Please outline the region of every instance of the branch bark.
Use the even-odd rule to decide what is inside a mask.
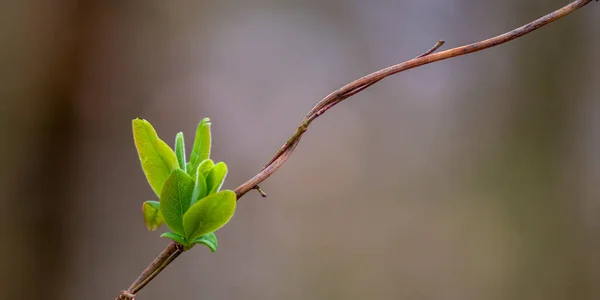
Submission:
[[[434,53],[444,42],[440,41],[432,48],[420,55],[408,61],[385,68],[353,81],[333,92],[316,104],[302,120],[294,133],[276,153],[259,173],[238,187],[234,191],[238,200],[252,189],[257,189],[262,195],[266,196],[258,186],[262,182],[269,177],[286,162],[298,144],[302,136],[314,120],[342,101],[362,91],[385,78],[403,71],[439,61],[479,51],[505,43],[520,37],[557,20],[592,2],[592,0],[577,0],[563,7],[525,25],[505,33],[485,40],[443,51]],[[159,255],[144,271],[128,289],[122,292],[116,299],[125,299],[130,300],[134,298],[136,293],[140,290],[178,256],[183,252],[183,247],[173,242],[162,251]]]

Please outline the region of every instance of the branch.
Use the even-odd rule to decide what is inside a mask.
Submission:
[[[385,68],[353,81],[333,92],[316,104],[302,120],[294,133],[258,174],[239,186],[234,191],[238,200],[250,190],[257,189],[263,197],[267,196],[258,185],[270,176],[286,162],[300,141],[301,137],[307,130],[310,124],[318,117],[342,101],[364,90],[372,85],[389,76],[410,69],[431,63],[479,51],[505,43],[520,37],[561,18],[590,3],[593,0],[578,0],[525,25],[500,35],[478,42],[435,53],[444,43],[444,41],[438,41],[435,46],[413,59]],[[136,293],[140,290],[178,256],[183,252],[182,246],[173,242],[161,252],[157,258],[153,261],[127,290],[122,292],[117,298],[130,300],[134,298]]]
[[[116,298],[117,300],[134,299],[136,293],[140,290],[162,271],[167,266],[184,251],[182,246],[174,242],[172,242],[165,248],[131,285],[127,290],[122,291],[120,295]]]

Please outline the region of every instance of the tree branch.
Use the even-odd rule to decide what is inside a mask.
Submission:
[[[142,273],[131,285],[127,290],[122,291],[117,300],[122,299],[133,299],[136,293],[140,290],[162,271],[169,264],[183,252],[183,246],[180,245],[174,242],[172,242],[162,251]]]
[[[525,25],[500,35],[478,42],[435,53],[434,52],[442,46],[445,41],[438,41],[435,46],[413,59],[385,68],[353,81],[328,95],[314,106],[308,114],[304,117],[294,133],[276,153],[260,172],[246,182],[237,187],[234,191],[238,200],[250,190],[257,189],[263,197],[267,195],[257,186],[269,177],[286,162],[298,144],[302,136],[306,132],[309,125],[318,117],[342,101],[362,91],[381,80],[387,77],[403,71],[431,63],[479,51],[505,43],[520,37],[561,18],[590,3],[593,0],[578,0]],[[183,246],[173,242],[161,252],[157,258],[153,261],[127,290],[122,292],[117,298],[130,300],[134,298],[136,293],[140,290],[178,256],[183,252]]]

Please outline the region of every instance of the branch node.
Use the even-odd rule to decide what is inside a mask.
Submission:
[[[136,295],[129,292],[126,290],[122,290],[120,296],[116,299],[119,300],[134,300]]]
[[[312,120],[307,120],[303,122],[299,128],[300,132],[302,133],[306,132],[309,125]]]

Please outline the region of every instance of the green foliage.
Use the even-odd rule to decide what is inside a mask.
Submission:
[[[181,169],[175,169],[167,179],[163,187],[160,197],[160,211],[167,226],[174,232],[185,237],[185,232],[183,226],[183,215],[189,208],[194,187],[194,183],[191,177]]]
[[[227,165],[223,162],[215,164],[208,174],[206,178],[207,188],[209,191],[209,193],[215,193],[219,191],[224,181],[227,174]]]
[[[165,142],[160,139],[152,126],[148,121],[140,119],[135,119],[132,123],[135,144],[137,149],[142,168],[148,181],[156,195],[160,196],[163,185],[167,178],[174,169],[178,168],[177,159],[174,152]]]
[[[142,208],[144,217],[144,220],[148,230],[153,231],[160,227],[164,222],[161,214],[159,210],[160,205],[158,201],[145,201]]]
[[[236,205],[236,196],[234,192],[229,190],[219,191],[225,179],[228,170],[224,162],[215,163],[209,158],[211,145],[210,121],[206,117],[198,125],[193,147],[190,156],[190,161],[186,163],[185,147],[183,133],[178,133],[175,140],[175,152],[160,139],[149,122],[139,119],[133,120],[133,126],[134,138],[143,170],[152,188],[159,197],[159,201],[146,201],[143,205],[143,213],[145,224],[149,230],[156,230],[164,223],[171,230],[161,235],[183,245],[186,250],[191,248],[196,244],[202,244],[208,247],[212,252],[216,251],[218,243],[215,231],[222,227],[230,220],[234,213]]]
[[[203,244],[208,247],[211,251],[212,252],[216,252],[218,245],[218,243],[216,235],[212,231],[211,233],[198,237],[192,241],[196,244]]]
[[[193,146],[192,151],[190,155],[190,162],[191,170],[188,170],[188,172],[195,172],[199,164],[205,159],[209,158],[211,151],[211,133],[210,128],[211,124],[209,118],[204,118],[198,125]],[[192,176],[194,174],[189,174]]]
[[[200,172],[200,170],[198,170],[198,176],[197,174],[196,180],[190,205],[192,205],[198,201],[199,200],[203,198],[208,195],[207,183],[204,177]]]
[[[214,167],[214,162],[210,159],[206,159],[202,161],[198,167],[198,170],[192,176],[194,179],[197,175],[198,174],[202,174],[204,178],[206,178],[211,169]]]
[[[162,236],[159,237],[165,237],[170,239],[176,242],[185,246],[187,245],[185,238],[175,233],[171,232],[166,232],[160,235]]]
[[[210,159],[206,159],[202,161],[199,166],[198,169],[205,178],[206,178],[211,169],[215,166],[214,162]]]
[[[179,166],[182,170],[186,171],[186,165],[185,148],[183,134],[184,133],[180,132],[176,135],[175,148],[176,157],[179,165]]]
[[[202,199],[189,208],[183,217],[183,224],[186,235],[186,239],[191,240],[217,230],[227,223],[234,214],[236,203],[236,197],[234,192],[226,190],[210,195]]]

